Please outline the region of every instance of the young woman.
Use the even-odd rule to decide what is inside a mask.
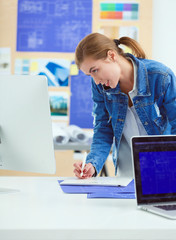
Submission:
[[[101,34],[97,33],[93,33],[86,36],[78,45],[76,49],[76,64],[85,74],[92,76],[92,95],[94,103],[93,113],[94,117],[94,134],[90,152],[87,157],[85,166],[82,176],[81,171],[82,162],[77,162],[74,166],[74,173],[79,178],[88,178],[97,175],[101,170],[107,158],[113,142],[113,161],[115,168],[115,174],[117,173],[118,165],[124,161],[128,161],[129,169],[121,169],[127,173],[132,174],[131,169],[130,156],[130,137],[138,135],[151,135],[176,134],[176,79],[174,74],[167,66],[155,61],[145,59],[145,53],[136,41],[127,37],[123,37],[118,40],[112,40]],[[122,45],[131,48],[133,54],[125,54],[120,47]]]

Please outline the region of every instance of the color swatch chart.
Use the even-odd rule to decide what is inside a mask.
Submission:
[[[113,3],[103,2],[101,3],[100,4],[100,19],[112,19],[129,20],[138,20],[139,16],[139,4],[137,3],[128,3],[130,2],[122,3]]]

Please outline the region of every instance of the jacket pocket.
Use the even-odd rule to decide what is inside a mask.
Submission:
[[[166,116],[161,115],[160,110],[157,104],[158,103],[154,103],[153,108],[154,106],[154,111],[152,111],[152,119],[155,124],[158,128],[161,134],[163,134],[163,133],[165,130],[167,126],[167,121]]]

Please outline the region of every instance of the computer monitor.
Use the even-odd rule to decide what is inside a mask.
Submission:
[[[54,174],[56,169],[55,163],[53,143],[52,126],[50,111],[48,91],[47,78],[43,76],[14,75],[6,76],[0,76],[0,169],[6,169],[11,170]]]

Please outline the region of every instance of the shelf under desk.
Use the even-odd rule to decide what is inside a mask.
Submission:
[[[58,144],[54,143],[54,150],[67,150],[82,151],[89,151],[91,146],[91,144],[89,143],[84,143],[70,142],[71,143],[63,144]]]

